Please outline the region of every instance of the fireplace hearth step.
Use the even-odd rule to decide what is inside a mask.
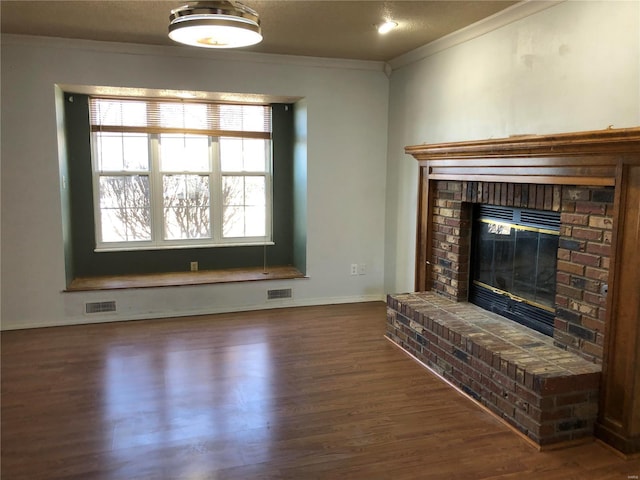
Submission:
[[[555,345],[552,338],[505,319],[498,315],[466,302],[456,302],[432,292],[389,295],[387,299],[387,337],[409,354],[498,416],[542,448],[592,438],[598,409],[598,393],[602,367]]]

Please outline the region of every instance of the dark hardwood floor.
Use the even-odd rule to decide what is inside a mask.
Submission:
[[[597,442],[557,451],[540,452],[486,412],[441,381],[384,339],[385,308],[382,302],[275,310],[210,316],[2,332],[1,476],[3,480],[73,479],[84,480],[182,479],[187,480],[220,479],[459,479],[626,480],[640,477],[640,459],[625,460]]]

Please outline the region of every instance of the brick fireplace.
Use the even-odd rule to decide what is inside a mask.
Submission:
[[[560,232],[556,276],[556,314],[552,340],[513,324],[505,318],[482,311],[471,305],[457,306],[443,303],[432,295],[390,296],[388,337],[412,355],[538,444],[544,446],[591,437],[596,419],[600,368],[587,362],[600,364],[602,360],[606,298],[603,291],[607,281],[610,256],[614,191],[612,187],[569,186],[446,180],[435,180],[433,184],[431,267],[431,291],[455,302],[466,302],[470,283],[470,243],[473,225],[471,211],[476,204],[547,210],[560,213]],[[453,322],[450,315],[458,317]],[[471,318],[477,320],[465,324]]]
[[[467,301],[470,269],[471,210],[474,204],[496,205],[554,211],[561,213],[561,221],[556,280],[556,315],[553,336],[558,346],[575,352],[587,359],[598,363],[602,363],[606,312],[606,294],[610,260],[612,233],[614,193],[613,187],[572,186],[440,180],[434,182],[433,228],[431,257],[432,281],[431,290],[457,301]]]
[[[415,292],[389,296],[387,335],[393,342],[542,447],[597,436],[624,453],[640,452],[640,262],[637,250],[640,245],[640,128],[547,136],[526,136],[494,140],[413,146],[405,149],[419,161],[420,175]],[[468,303],[472,214],[474,204],[494,205],[558,212],[560,217],[556,278],[555,313],[552,337],[542,335]]]

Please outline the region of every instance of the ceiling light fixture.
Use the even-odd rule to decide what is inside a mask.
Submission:
[[[188,45],[209,48],[237,48],[256,44],[263,40],[258,12],[238,2],[232,1],[200,1],[193,2],[171,11],[168,36],[174,41]]]
[[[389,32],[398,26],[398,23],[395,22],[390,20],[385,21],[385,22],[378,26],[378,32],[381,34],[385,34]]]

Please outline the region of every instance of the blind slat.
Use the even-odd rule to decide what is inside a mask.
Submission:
[[[251,136],[247,133],[271,133],[271,107],[263,105],[228,104],[197,102],[170,101],[151,99],[120,99],[93,97],[90,100],[90,120],[92,129],[106,131],[107,128],[121,128],[113,131],[138,131],[150,133],[185,133],[226,132],[225,136]],[[243,135],[236,134],[243,131]],[[255,138],[266,138],[262,136]]]

